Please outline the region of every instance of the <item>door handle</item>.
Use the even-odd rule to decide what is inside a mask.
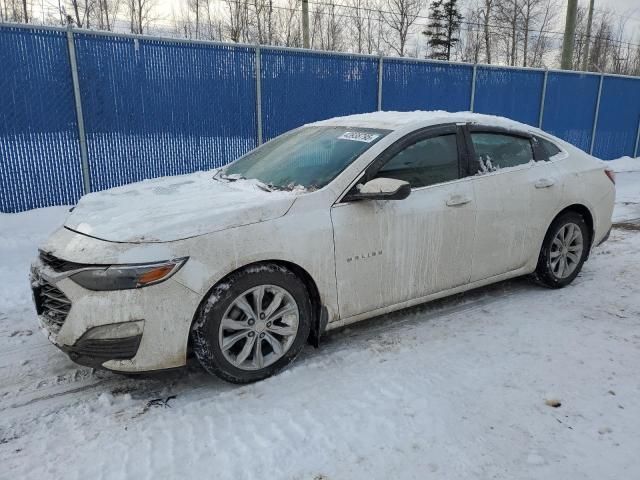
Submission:
[[[471,198],[461,195],[453,195],[449,197],[450,198],[446,201],[446,205],[452,207],[456,206],[460,206],[471,202]]]
[[[556,181],[546,178],[542,178],[538,180],[537,180],[535,184],[535,188],[548,188],[554,185]]]

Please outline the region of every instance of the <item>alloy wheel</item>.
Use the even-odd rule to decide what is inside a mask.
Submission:
[[[551,270],[556,277],[561,279],[569,277],[575,271],[579,264],[583,254],[584,245],[582,232],[579,226],[574,223],[566,223],[557,232],[551,244],[549,259]]]
[[[281,287],[274,285],[261,285],[247,290],[235,298],[224,314],[219,329],[219,345],[226,360],[237,368],[244,370],[257,370],[267,367],[277,361],[285,355],[295,340],[298,330],[300,315],[298,306],[291,294]]]

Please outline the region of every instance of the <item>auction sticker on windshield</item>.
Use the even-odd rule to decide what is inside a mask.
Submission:
[[[338,138],[340,139],[356,141],[367,143],[370,143],[380,137],[380,134],[377,134],[365,132],[361,132],[347,131]]]

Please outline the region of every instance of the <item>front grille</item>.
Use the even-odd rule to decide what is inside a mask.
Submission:
[[[71,308],[71,301],[65,296],[63,292],[50,283],[42,281],[42,283],[34,288],[34,296],[37,312],[41,317],[50,331],[57,334],[63,325]]]
[[[59,258],[55,256],[48,252],[40,251],[40,259],[42,263],[57,272],[65,272],[85,267],[88,265],[67,261]]]

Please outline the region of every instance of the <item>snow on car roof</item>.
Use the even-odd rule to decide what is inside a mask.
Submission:
[[[313,123],[312,125],[335,126],[342,126],[397,130],[405,127],[416,126],[414,127],[442,124],[442,123],[473,122],[522,131],[538,131],[538,129],[522,123],[502,117],[467,112],[425,111],[399,112],[395,111],[382,111],[376,112],[337,117]]]

